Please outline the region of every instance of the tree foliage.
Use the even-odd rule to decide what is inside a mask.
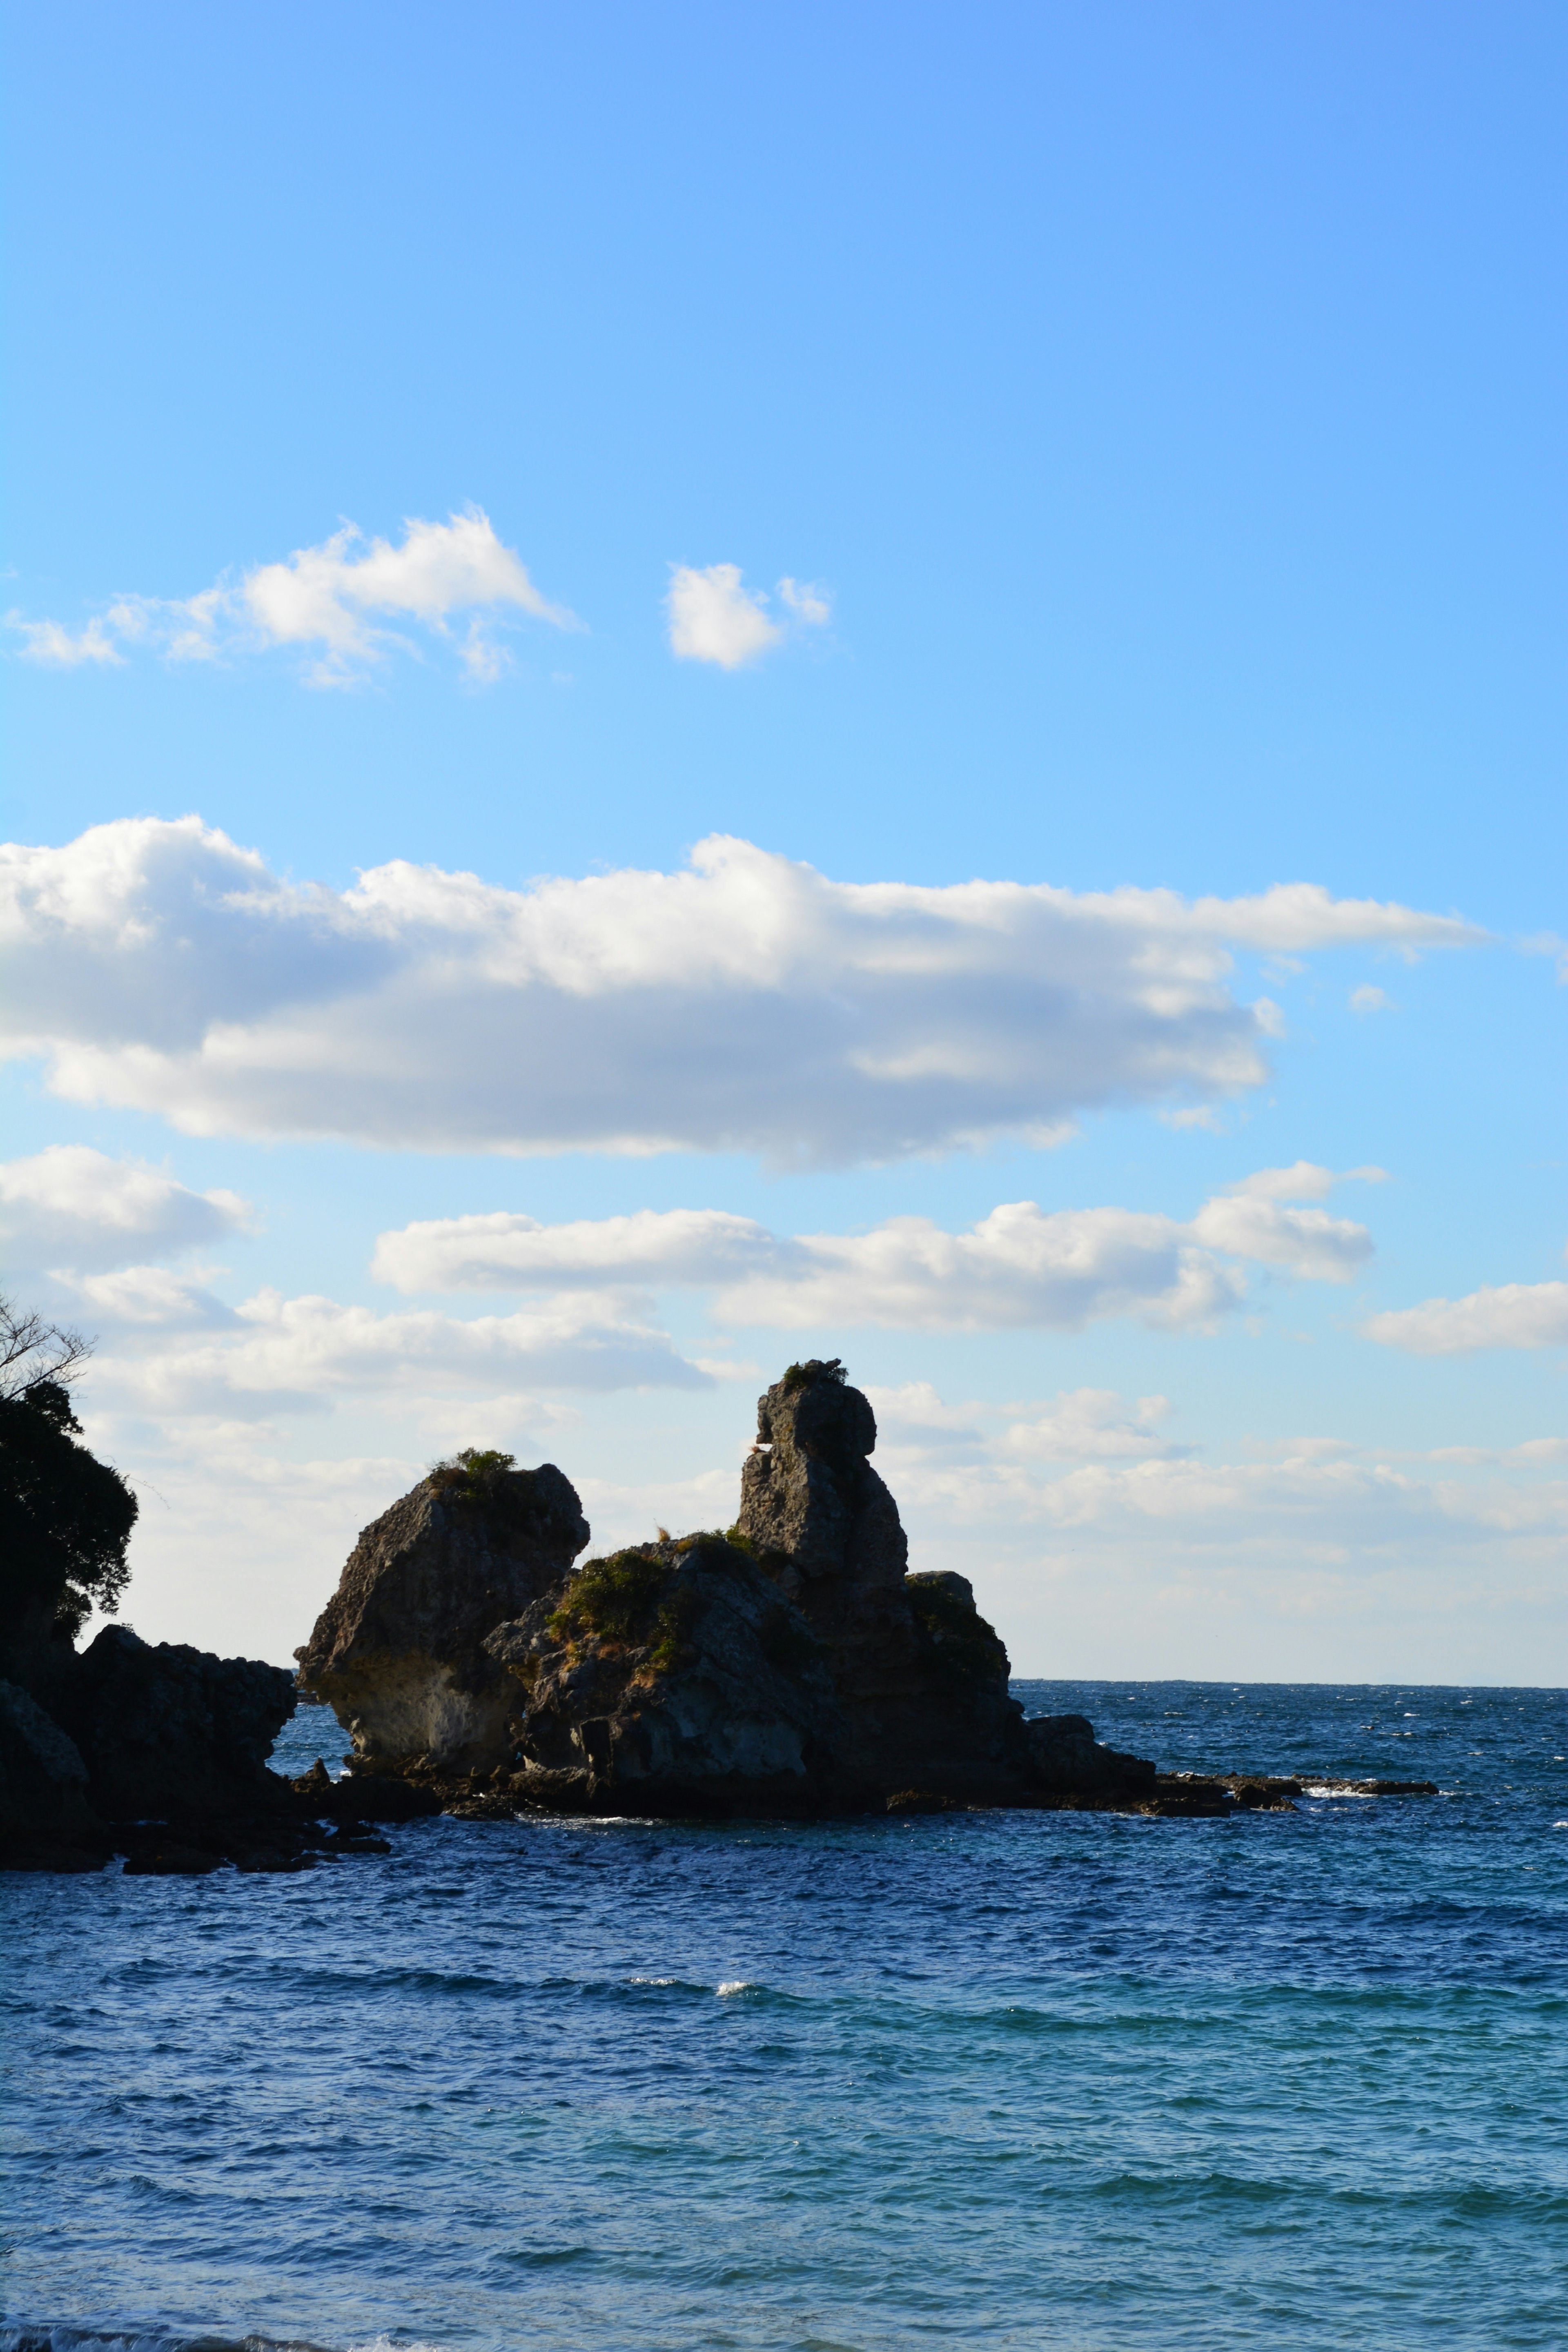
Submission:
[[[0,1632],[12,1635],[39,1619],[73,1636],[95,1608],[112,1614],[130,1575],[125,1553],[138,1509],[136,1498],[120,1475],[76,1442],[81,1433],[65,1381],[85,1362],[91,1346],[77,1333],[61,1330],[36,1315],[19,1314],[0,1298]]]

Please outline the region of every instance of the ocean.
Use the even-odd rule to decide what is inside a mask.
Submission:
[[[877,2352],[938,2345],[1091,2352],[1551,2347],[1568,2341],[1568,1713],[1557,1691],[1115,1683],[1018,1683],[1030,1713],[1085,1711],[1102,1738],[1165,1765],[1436,1780],[1432,1799],[1307,1798],[1296,1813],[1174,1822],[1092,1814],[975,1813],[805,1825],[430,1820],[391,1832],[395,1852],[290,1877],[4,1877],[5,2352],[32,2345],[270,2343],[450,2347],[448,2352]],[[344,1746],[329,1713],[303,1708],[274,1760],[293,1772]]]

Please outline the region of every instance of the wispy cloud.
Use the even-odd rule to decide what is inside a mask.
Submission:
[[[508,612],[522,613],[563,629],[579,626],[571,614],[541,594],[518,554],[500,541],[487,515],[476,507],[440,523],[410,518],[397,545],[346,524],[327,540],[180,600],[121,593],[75,635],[56,621],[31,621],[14,612],[6,624],[23,636],[23,657],[55,667],[124,662],[127,649],[149,649],[174,662],[213,661],[281,647],[295,647],[307,656],[306,679],[318,687],[352,684],[395,649],[416,650],[410,626],[448,646],[469,678],[485,683],[500,675],[510,658],[494,631]]]
[[[1372,1238],[1362,1225],[1265,1198],[1212,1200],[1189,1222],[1112,1207],[1044,1212],[1030,1201],[1000,1205],[967,1232],[950,1233],[924,1217],[893,1218],[867,1234],[778,1236],[754,1222],[718,1211],[653,1212],[549,1226],[513,1212],[418,1223],[379,1237],[372,1272],[405,1291],[549,1288],[562,1283],[702,1286],[712,1289],[714,1316],[737,1326],[795,1329],[870,1326],[930,1331],[1026,1328],[1077,1329],[1101,1318],[1133,1315],[1159,1328],[1199,1328],[1241,1303],[1247,1288],[1238,1261],[1265,1265],[1292,1277],[1345,1283],[1372,1255]]]
[[[5,615],[5,625],[23,636],[22,657],[44,667],[69,668],[93,665],[122,666],[125,657],[110,635],[103,619],[95,617],[75,635],[61,624],[51,620],[33,621],[14,610]]]
[[[767,592],[745,587],[739,565],[723,562],[705,568],[674,565],[666,601],[670,648],[679,658],[706,662],[731,670],[742,667],[785,642],[790,628],[769,614]],[[784,577],[778,583],[779,598],[795,625],[807,628],[826,626],[831,617],[831,603],[825,590]]]
[[[258,856],[190,818],[122,820],[61,848],[0,848],[0,1052],[46,1057],[50,1087],[71,1099],[155,1110],[189,1132],[332,1137],[429,1150],[752,1150],[776,1161],[843,1164],[963,1147],[1002,1134],[1058,1141],[1076,1115],[1095,1106],[1212,1101],[1264,1081],[1267,1041],[1255,1009],[1234,992],[1226,940],[1287,932],[1300,950],[1357,940],[1435,948],[1480,936],[1456,919],[1290,887],[1247,900],[1186,902],[1166,890],[1089,894],[1008,882],[847,885],[735,838],[710,837],[676,874],[625,871],[505,890],[469,875],[398,862],[370,870],[344,893],[279,880]]]
[[[945,1405],[928,1385],[869,1391],[879,1421],[878,1462],[896,1489],[907,1522],[933,1535],[945,1528],[1015,1540],[1027,1528],[1090,1544],[1154,1543],[1166,1573],[1185,1557],[1378,1564],[1419,1544],[1463,1554],[1490,1538],[1514,1538],[1549,1559],[1568,1526],[1568,1486],[1561,1481],[1464,1481],[1417,1476],[1335,1441],[1296,1441],[1275,1458],[1210,1462],[1165,1438],[1166,1399],[1123,1400],[1110,1391],[1079,1391],[1037,1403]]]

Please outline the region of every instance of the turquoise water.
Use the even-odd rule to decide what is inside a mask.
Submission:
[[[1173,1823],[1110,1816],[978,1814],[811,1826],[425,1822],[394,1833],[395,1853],[285,1877],[4,1879],[8,2344],[101,2334],[471,2347],[854,2352],[931,2345],[1146,2351],[1568,2345],[1568,1727],[1562,1693],[1126,1684],[1020,1684],[1031,1713],[1082,1708],[1114,1743],[1182,1764],[1435,1778],[1437,1799],[1308,1801],[1297,1814]],[[289,1769],[342,1750],[331,1717],[309,1709],[289,1731]]]

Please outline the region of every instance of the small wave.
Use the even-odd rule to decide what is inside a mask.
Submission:
[[[66,2324],[14,2324],[0,2326],[0,2352],[324,2352],[324,2347],[302,2339],[278,2339],[253,2334],[239,2337],[184,2334],[156,2325],[92,2327]],[[352,2347],[352,2352],[394,2352],[388,2338],[382,2336],[371,2345]],[[410,2346],[397,2347],[397,2352],[439,2352],[439,2347]]]
[[[764,1992],[767,1988],[751,1980],[736,1979],[722,1981],[715,1988],[719,1998],[728,1998]]]

